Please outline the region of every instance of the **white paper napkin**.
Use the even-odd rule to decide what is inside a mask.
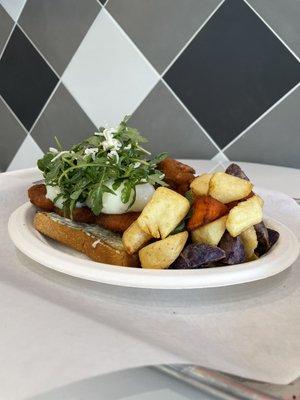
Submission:
[[[252,379],[281,384],[289,383],[299,376],[300,366],[300,260],[291,268],[276,276],[257,282],[224,288],[177,291],[167,291],[124,288],[84,281],[61,274],[43,267],[19,253],[8,238],[6,227],[9,214],[26,200],[26,187],[39,176],[33,171],[25,171],[17,174],[0,175],[0,325],[0,355],[2,363],[0,370],[0,397],[6,400],[24,398],[78,380],[123,368],[158,363],[185,362],[197,364]],[[268,191],[259,191],[265,200],[266,213],[289,226],[300,239],[300,208],[293,200],[282,194]]]

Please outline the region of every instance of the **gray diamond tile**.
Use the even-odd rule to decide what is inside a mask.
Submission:
[[[108,10],[154,66],[161,72],[163,71],[195,32],[202,24],[212,12],[220,2],[220,0],[159,0],[109,0],[106,6]]]
[[[23,128],[16,119],[4,102],[0,98],[0,156],[0,172],[5,171],[8,166],[20,147],[25,138],[27,134]]]
[[[300,56],[300,25],[299,21],[300,11],[300,1],[290,0],[248,0],[248,2],[258,13],[274,30],[297,55]]]
[[[300,120],[300,116],[299,112],[300,106],[300,87],[293,92],[240,138],[229,147],[225,152],[228,157],[233,160],[263,163],[274,165],[279,165],[291,167],[300,168],[300,136],[299,132]]]
[[[68,147],[80,141],[88,136],[93,134],[95,130],[95,126],[93,124],[64,86],[61,84],[54,95],[49,102],[37,123],[34,127],[31,135],[40,147],[46,152],[50,146],[54,146],[54,136],[57,136],[63,147]]]
[[[28,0],[20,17],[19,23],[31,39],[38,47],[58,73],[62,73],[77,49],[85,35],[101,8],[100,4],[94,0],[87,0],[83,1],[73,0]]]
[[[171,157],[196,159],[200,158],[209,159],[213,157],[218,151],[201,129],[186,112],[170,91],[163,83],[159,83],[152,91],[131,117],[129,122],[131,126],[136,127],[149,141],[147,147],[151,152],[156,153],[167,151]]]
[[[4,46],[13,27],[14,23],[12,19],[0,3],[0,53],[1,55]]]

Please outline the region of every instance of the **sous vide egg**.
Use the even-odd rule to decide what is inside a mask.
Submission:
[[[138,211],[142,211],[145,206],[148,202],[152,196],[155,190],[153,186],[149,183],[145,183],[136,185],[136,197],[135,201],[132,206],[128,210],[128,206],[132,200],[133,196],[133,191],[129,202],[124,204],[121,200],[121,192],[125,184],[121,184],[117,190],[114,189],[115,195],[108,193],[104,193],[102,198],[103,206],[101,212],[105,214],[122,214],[128,212]],[[108,183],[107,182],[107,186],[112,189],[113,181],[112,181]]]
[[[54,186],[46,185],[46,191],[47,189],[46,198],[47,198],[53,202],[54,202],[54,200],[61,192],[60,188],[58,186]],[[65,200],[63,197],[59,197],[59,199],[55,201],[55,206],[61,209],[63,208],[63,203]]]

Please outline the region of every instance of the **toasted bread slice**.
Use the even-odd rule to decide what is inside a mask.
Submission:
[[[41,233],[80,252],[85,254],[94,261],[121,266],[136,267],[140,266],[138,255],[136,254],[131,255],[126,252],[122,243],[122,239],[120,235],[105,229],[97,225],[91,225],[83,223],[77,223],[69,219],[60,216],[55,213],[37,212],[34,219],[34,227]]]

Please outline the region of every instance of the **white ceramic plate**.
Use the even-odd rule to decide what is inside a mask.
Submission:
[[[232,285],[259,280],[277,274],[292,265],[299,255],[299,243],[297,238],[286,226],[271,218],[265,218],[267,226],[276,230],[280,233],[280,239],[268,254],[255,261],[238,265],[214,268],[187,270],[155,270],[136,268],[120,267],[92,261],[82,254],[45,237],[35,230],[33,226],[33,219],[36,209],[28,202],[23,205],[13,212],[9,219],[8,228],[11,239],[19,250],[32,259],[47,267],[69,275],[88,280],[123,286],[159,289],[181,289],[213,287]]]

